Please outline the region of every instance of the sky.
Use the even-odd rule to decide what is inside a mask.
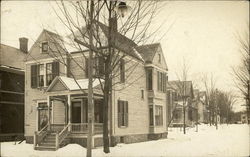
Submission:
[[[249,31],[247,27],[249,23],[249,2],[245,1],[166,1],[162,9],[155,19],[152,29],[158,26],[164,22],[164,25],[160,29],[158,38],[168,30],[166,34],[160,41],[163,51],[169,70],[169,79],[174,80],[178,79],[175,73],[179,73],[184,60],[188,66],[189,72],[188,79],[193,81],[194,85],[202,90],[201,78],[202,74],[213,75],[216,81],[216,87],[225,91],[231,91],[238,92],[234,86],[233,77],[231,73],[231,67],[240,64],[240,60],[239,45],[236,36],[238,34],[242,34],[246,31]],[[3,1],[1,5],[1,43],[8,45],[13,46],[18,48],[19,44],[18,38],[23,37],[29,38],[29,48],[33,43],[39,35],[43,28],[61,30],[60,33],[64,33],[60,23],[52,9],[49,1]],[[237,110],[243,110],[242,101],[239,101],[235,108]]]

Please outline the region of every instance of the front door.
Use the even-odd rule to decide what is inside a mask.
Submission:
[[[71,113],[72,117],[72,123],[81,123],[81,101],[76,101],[72,102],[72,115]]]
[[[46,102],[42,102],[44,103],[38,103],[38,131],[39,131],[47,125],[48,123],[49,118],[47,117],[49,117],[48,106]]]

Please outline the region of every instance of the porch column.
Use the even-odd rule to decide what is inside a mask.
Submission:
[[[51,104],[50,100],[50,96],[47,97],[48,111],[48,130],[50,130],[51,121],[51,117],[50,104]]]
[[[67,96],[68,112],[68,123],[71,124],[71,98],[69,93]],[[70,129],[71,132],[71,125],[69,129]]]

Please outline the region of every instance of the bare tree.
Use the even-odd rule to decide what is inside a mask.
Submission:
[[[186,110],[188,102],[190,98],[187,92],[188,91],[187,80],[188,80],[189,66],[187,63],[186,59],[184,57],[183,60],[181,68],[178,74],[177,72],[176,75],[180,81],[178,82],[180,83],[177,83],[178,92],[179,96],[182,101],[183,109],[183,133],[186,134]]]
[[[234,78],[235,85],[239,90],[241,93],[241,98],[245,99],[247,107],[248,110],[250,107],[250,80],[250,60],[249,41],[249,29],[246,31],[245,31],[243,35],[238,35],[237,41],[238,40],[240,45],[241,61],[240,65],[236,66],[237,67],[232,67],[232,70]],[[249,28],[249,23],[248,26],[247,28]]]
[[[216,104],[214,103],[216,103],[215,99],[216,95],[216,80],[212,74],[211,73],[209,77],[207,73],[206,75],[205,72],[202,77],[201,75],[201,80],[205,88],[206,92],[206,106],[208,107],[209,113],[209,123],[211,127],[211,124],[214,124],[214,119]]]
[[[117,9],[118,3],[117,1],[105,1],[64,1],[56,2],[55,6],[52,4],[54,10],[62,24],[70,34],[65,40],[60,37],[48,36],[53,46],[50,46],[51,56],[67,67],[70,75],[76,82],[83,93],[85,93],[77,82],[77,79],[72,72],[65,58],[69,59],[81,69],[83,73],[87,72],[80,62],[75,60],[69,49],[74,49],[81,53],[82,57],[88,60],[89,54],[84,49],[89,49],[89,51],[93,52],[94,61],[93,66],[94,70],[94,78],[99,80],[104,99],[103,108],[103,132],[104,152],[109,153],[110,140],[108,124],[109,108],[110,95],[115,85],[120,83],[117,78],[126,77],[121,75],[120,71],[124,69],[127,73],[126,78],[128,80],[124,86],[116,90],[121,90],[133,84],[138,78],[132,79],[128,79],[133,73],[137,66],[144,62],[136,48],[139,44],[148,43],[153,35],[154,37],[161,26],[158,27],[155,31],[151,32],[149,30],[154,18],[159,12],[160,8],[165,5],[158,5],[158,1],[142,1],[142,0],[131,2],[133,6],[128,16],[122,19],[122,15],[118,15],[115,10]],[[123,65],[123,64],[127,65],[125,70]],[[57,30],[53,30],[58,33]]]

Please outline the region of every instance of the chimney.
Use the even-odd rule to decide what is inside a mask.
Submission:
[[[28,39],[24,37],[20,38],[19,37],[19,41],[20,47],[19,48],[22,52],[27,53],[28,51]]]

